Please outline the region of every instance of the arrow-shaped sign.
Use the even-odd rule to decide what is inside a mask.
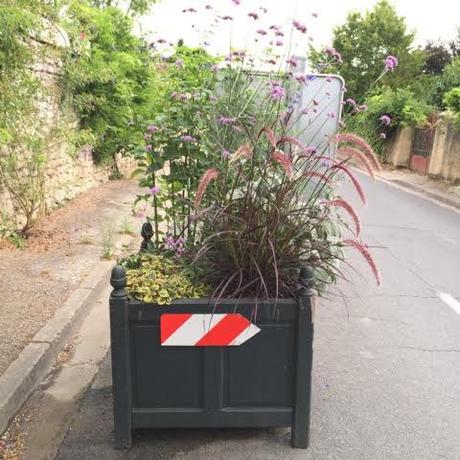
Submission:
[[[160,321],[161,346],[236,346],[240,345],[258,333],[260,329],[243,316],[239,314],[200,314],[183,313],[179,314],[161,314]]]

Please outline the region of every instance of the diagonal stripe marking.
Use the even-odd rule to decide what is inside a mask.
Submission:
[[[251,324],[246,318],[239,314],[227,314],[224,318],[195,344],[197,346],[223,346],[228,345]]]
[[[160,332],[161,337],[160,340],[162,345],[178,328],[179,328],[193,315],[190,313],[186,313],[182,314],[163,314],[161,317],[161,322],[160,326],[161,334]]]
[[[166,341],[161,344],[164,346],[193,346],[208,332],[224,318],[227,314],[192,314],[190,318],[186,321],[174,332],[170,336]]]

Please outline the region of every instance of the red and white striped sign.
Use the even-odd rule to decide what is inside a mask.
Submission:
[[[239,314],[200,314],[183,313],[179,314],[163,314],[160,318],[160,338],[162,346],[236,346],[240,345],[258,333],[260,329],[243,316]]]

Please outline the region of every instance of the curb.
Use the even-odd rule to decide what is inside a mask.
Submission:
[[[32,392],[47,374],[59,351],[78,329],[84,318],[96,300],[101,289],[108,285],[111,270],[113,266],[113,261],[99,261],[91,273],[84,279],[80,285],[56,311],[54,315],[34,336],[31,341],[0,377],[0,434],[4,432],[12,418],[17,412]],[[117,240],[117,247],[133,241],[133,236]]]
[[[418,193],[426,196],[432,199],[450,206],[460,210],[460,200],[456,200],[447,196],[433,192],[422,187],[399,179],[392,179],[384,178],[387,182],[396,184],[404,188],[409,189]]]

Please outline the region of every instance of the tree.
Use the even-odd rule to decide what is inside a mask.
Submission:
[[[441,74],[446,65],[448,65],[452,60],[452,56],[451,49],[442,42],[436,43],[432,42],[428,42],[424,48],[425,56],[425,61],[423,69],[426,74],[436,75]]]
[[[384,83],[394,87],[406,86],[420,71],[424,60],[422,51],[412,49],[414,33],[407,31],[407,26],[403,17],[398,16],[393,6],[386,0],[380,0],[375,6],[373,10],[367,11],[363,14],[359,12],[350,12],[344,24],[335,28],[333,32],[333,46],[342,56],[343,63],[329,65],[325,70],[329,72],[336,72],[344,77],[348,90],[348,95],[358,100],[363,100],[372,85],[382,73],[385,58],[389,55],[397,56],[399,63],[397,72],[389,73],[379,81],[380,84]],[[310,57],[314,63],[318,63],[320,59],[318,51],[311,49]]]

